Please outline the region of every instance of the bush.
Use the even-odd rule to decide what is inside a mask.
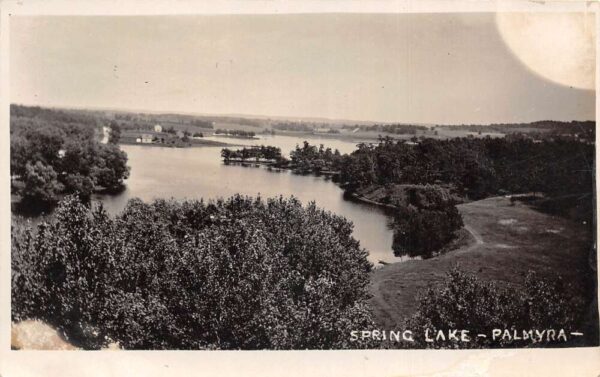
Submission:
[[[127,349],[301,349],[357,347],[348,341],[349,330],[371,327],[370,313],[366,304],[371,265],[367,260],[367,253],[351,235],[352,225],[343,218],[319,209],[313,204],[304,207],[295,199],[255,199],[237,196],[207,204],[197,201],[178,202],[161,200],[148,204],[132,199],[123,212],[114,218],[109,217],[101,206],[91,210],[72,196],[59,203],[54,220],[39,225],[35,231],[13,232],[12,267],[12,320],[39,318],[62,329],[70,339],[86,348],[99,348],[112,339]]]
[[[425,329],[429,329],[432,334],[438,330],[465,329],[470,331],[471,339],[469,343],[450,341],[438,341],[427,344],[422,336],[415,339],[419,347],[452,348],[473,348],[520,347],[532,345],[531,340],[501,341],[473,336],[475,334],[491,334],[493,329],[513,329],[519,331],[533,329],[563,329],[567,332],[582,330],[576,327],[582,322],[583,308],[581,299],[572,296],[560,278],[550,282],[540,278],[531,271],[527,277],[524,289],[520,290],[505,288],[496,283],[481,281],[472,275],[455,268],[449,272],[445,281],[438,288],[430,288],[420,297],[418,311],[405,325],[417,334],[424,334]]]

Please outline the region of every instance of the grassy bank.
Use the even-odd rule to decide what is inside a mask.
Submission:
[[[371,292],[373,296],[371,303],[378,329],[397,329],[403,320],[414,314],[417,308],[417,295],[429,286],[439,284],[451,268],[458,264],[461,269],[475,274],[484,281],[494,281],[518,289],[523,286],[528,270],[534,270],[543,277],[556,278],[559,274],[567,284],[572,284],[572,294],[595,298],[590,279],[596,273],[590,269],[596,267],[596,260],[589,257],[593,243],[592,236],[584,225],[559,217],[553,216],[536,211],[524,204],[516,202],[513,206],[508,198],[494,197],[458,206],[465,224],[465,228],[470,234],[470,240],[462,247],[431,259],[410,261],[388,265],[376,270],[372,274]],[[590,304],[589,322],[596,325],[582,330],[589,338],[597,335],[597,304]]]

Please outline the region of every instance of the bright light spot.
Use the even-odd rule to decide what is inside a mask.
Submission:
[[[504,41],[518,59],[532,71],[549,80],[567,86],[583,89],[595,89],[595,17],[593,13],[588,14],[580,13],[497,13],[496,20],[498,29]]]

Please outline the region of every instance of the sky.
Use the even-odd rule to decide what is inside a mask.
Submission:
[[[544,120],[595,120],[595,94],[593,89],[582,89],[544,76],[520,59],[517,51],[534,51],[521,41],[520,49],[513,49],[499,29],[494,14],[336,14],[97,17],[71,16],[14,16],[10,18],[10,103],[44,106],[110,108],[207,114],[241,114],[271,116],[309,117],[388,122],[439,124],[479,124]],[[593,69],[588,69],[584,80],[594,83]],[[550,68],[556,62],[537,56]],[[558,32],[564,39],[571,34]],[[589,49],[595,62],[593,45]]]

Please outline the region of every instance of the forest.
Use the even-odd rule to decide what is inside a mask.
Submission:
[[[375,124],[373,125],[345,125],[341,128],[350,130],[357,129],[364,131],[373,131],[386,133],[393,134],[404,134],[415,135],[419,131],[424,131],[428,130],[428,127],[419,125],[401,124]]]
[[[11,193],[20,198],[20,206],[29,208],[42,207],[55,204],[63,195],[76,193],[85,201],[89,200],[92,193],[101,191],[112,192],[120,190],[129,174],[126,155],[116,144],[118,140],[117,133],[111,135],[107,144],[100,143],[95,134],[97,130],[95,120],[86,116],[80,116],[52,110],[29,108],[27,113],[23,113],[22,109],[14,108],[11,118],[10,138],[11,148],[10,162],[11,176]],[[111,125],[112,130],[118,132],[118,127]]]
[[[495,123],[487,125],[465,125],[439,126],[446,128],[464,130],[474,132],[496,132],[508,134],[513,133],[519,133],[528,130],[528,134],[543,138],[549,137],[564,136],[578,137],[580,139],[593,142],[595,139],[595,121],[575,121],[567,122],[548,120],[535,121],[537,122],[512,124],[508,123]]]
[[[593,227],[594,145],[569,137],[555,137],[550,139],[536,140],[524,134],[517,133],[501,138],[458,138],[443,140],[425,138],[415,144],[396,140],[389,137],[381,138],[377,144],[360,144],[354,152],[343,155],[322,145],[318,147],[305,142],[291,151],[289,163],[282,166],[304,174],[330,172],[345,191],[347,197],[356,197],[367,191],[387,191],[387,196],[371,198],[376,202],[393,207],[394,249],[397,255],[429,257],[454,238],[455,232],[462,227],[462,220],[454,205],[463,201],[477,200],[496,195],[527,194],[521,200],[529,200],[540,210],[572,217]]]
[[[592,192],[594,177],[594,145],[565,138],[559,138],[537,142],[518,134],[500,138],[457,138],[446,140],[423,139],[416,146],[387,138],[381,139],[377,145],[360,144],[355,152],[345,156],[340,167],[340,178],[347,190],[352,190],[371,185],[406,184],[442,184],[451,185],[456,192],[465,198],[475,200],[494,195],[512,193],[544,193],[554,197],[568,195],[586,195]]]
[[[369,276],[372,266],[367,259],[368,252],[352,237],[352,225],[344,218],[318,208],[312,202],[305,206],[296,199],[273,198],[267,200],[238,196],[211,202],[162,200],[146,203],[138,199],[130,200],[125,209],[114,217],[109,216],[100,204],[91,209],[72,196],[66,197],[57,207],[54,217],[36,227],[12,229],[12,315],[14,321],[34,318],[43,320],[63,332],[71,343],[89,349],[97,349],[115,341],[124,349],[327,349],[355,347],[348,339],[349,330],[373,327],[367,303]]]

